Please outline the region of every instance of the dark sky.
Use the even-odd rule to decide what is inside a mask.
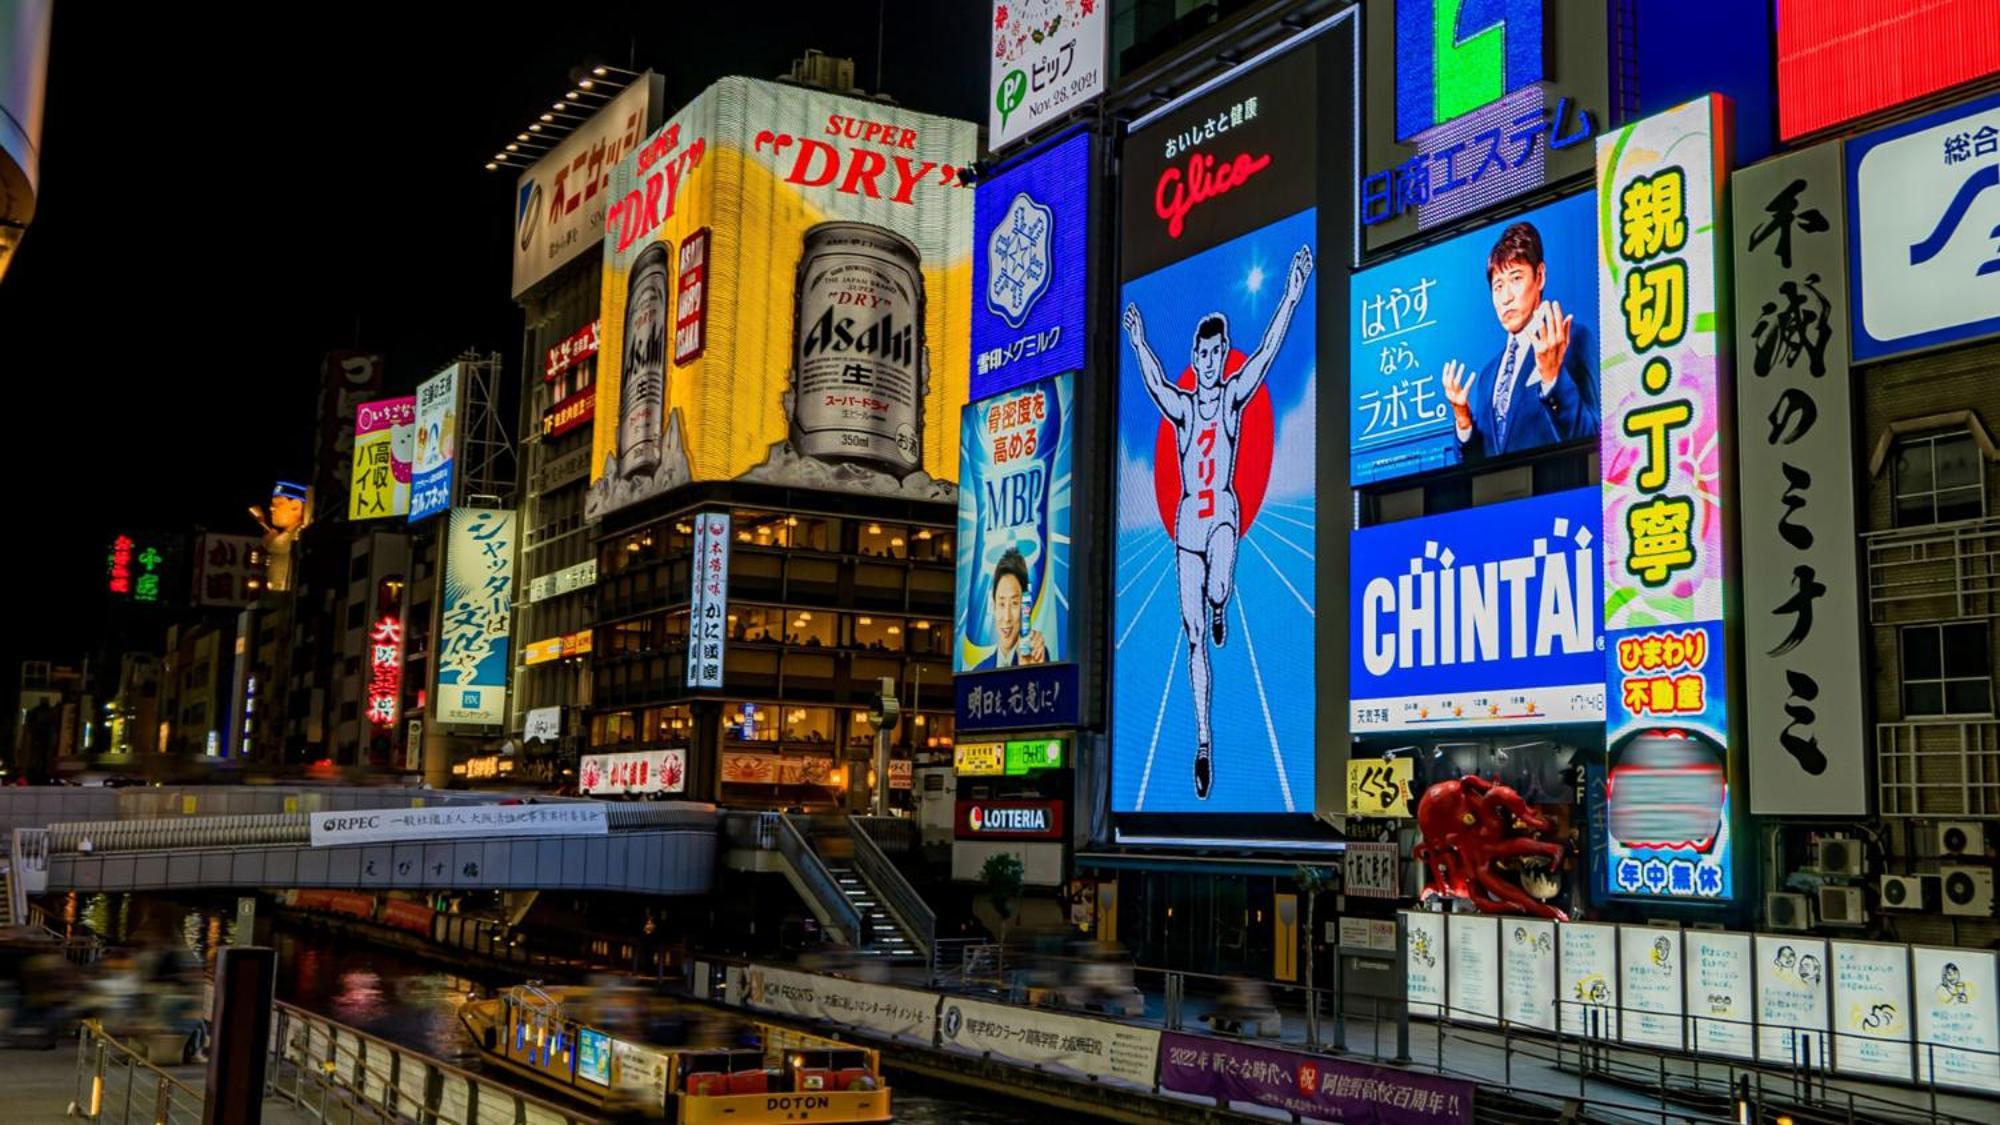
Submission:
[[[72,657],[88,644],[107,541],[114,528],[255,530],[244,512],[279,478],[308,478],[319,361],[327,349],[357,345],[385,353],[390,388],[406,391],[469,345],[504,355],[510,380],[519,378],[519,319],[508,295],[512,174],[483,171],[489,156],[568,87],[572,68],[591,60],[663,72],[672,110],[722,74],[774,77],[808,46],[857,59],[857,84],[874,87],[878,13],[884,18],[883,88],[909,107],[982,121],[988,6],[970,0],[761,0],[725,3],[648,2],[462,6],[459,23],[413,23],[410,4],[347,3],[277,22],[190,5],[119,5],[114,35],[88,5],[58,5],[53,30],[38,214],[0,287],[0,356],[17,446],[0,659]]]

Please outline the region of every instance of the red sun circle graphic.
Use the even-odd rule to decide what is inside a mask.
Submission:
[[[1244,410],[1238,442],[1233,480],[1243,523],[1237,530],[1239,537],[1248,533],[1257,517],[1268,488],[1274,448],[1274,416],[1268,386],[1259,386]],[[1155,482],[1156,500],[1162,523],[1170,538],[1174,535],[1181,495],[1180,458],[1174,428],[1163,417],[1157,431],[1155,449]],[[1225,362],[1224,381],[1235,377],[1248,357],[1233,347]],[[1183,390],[1195,390],[1197,378],[1190,365],[1181,372],[1175,384]]]

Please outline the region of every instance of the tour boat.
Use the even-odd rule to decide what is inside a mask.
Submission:
[[[751,1023],[753,1045],[722,1044],[663,1046],[608,1034],[585,1021],[591,989],[528,985],[514,987],[493,998],[466,1002],[459,1015],[484,1061],[599,1109],[639,1109],[648,1116],[693,1125],[778,1122],[862,1123],[891,1121],[891,1092],[882,1078],[878,1051],[777,1025]]]

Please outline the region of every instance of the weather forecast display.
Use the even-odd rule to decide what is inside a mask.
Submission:
[[[1226,812],[1309,811],[1313,805],[1315,693],[1313,653],[1315,498],[1314,210],[1308,209],[1125,284],[1119,366],[1117,515],[1114,590],[1114,811],[1205,811]]]

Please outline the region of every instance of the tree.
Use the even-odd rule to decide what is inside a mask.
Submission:
[[[1317,1044],[1318,1004],[1314,990],[1317,984],[1315,972],[1315,907],[1318,894],[1330,888],[1333,882],[1331,869],[1301,864],[1294,872],[1293,880],[1304,900],[1305,936],[1305,979],[1307,987],[1308,1041]]]
[[[1006,853],[995,853],[988,858],[982,868],[981,879],[987,899],[1002,919],[1001,942],[1005,941],[1006,929],[1014,913],[1014,904],[1023,890],[1024,866],[1019,857]]]

